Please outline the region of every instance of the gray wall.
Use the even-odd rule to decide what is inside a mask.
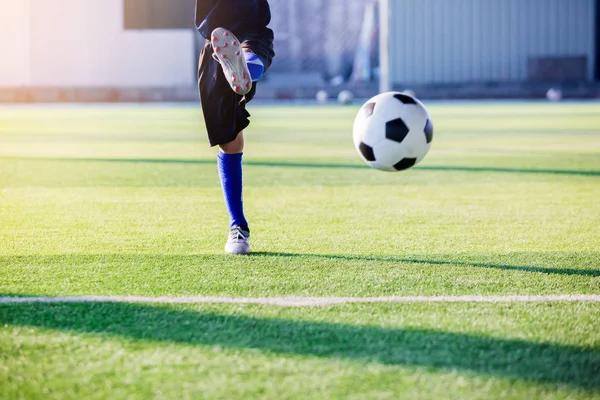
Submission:
[[[588,56],[587,79],[593,80],[595,51],[594,44],[595,25],[594,0],[387,0],[389,7],[389,79],[391,84],[418,84],[480,82],[507,82],[526,81],[528,74],[528,60],[532,57],[565,56]]]

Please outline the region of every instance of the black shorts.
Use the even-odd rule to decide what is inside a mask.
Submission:
[[[256,81],[249,93],[243,96],[237,94],[233,91],[224,75],[220,64],[212,57],[213,51],[210,41],[208,39],[200,55],[198,74],[198,84],[200,99],[209,140],[211,146],[229,143],[235,139],[239,133],[249,125],[249,119],[250,115],[246,109],[246,103],[252,100],[256,92]],[[251,50],[265,63],[265,72],[270,66],[274,56],[273,45],[273,32],[266,27],[249,33],[234,32],[242,44],[243,48]]]

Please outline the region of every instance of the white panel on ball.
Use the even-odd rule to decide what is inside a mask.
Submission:
[[[425,127],[429,118],[429,117],[423,105],[404,105],[402,113],[402,118],[407,125],[411,127],[411,133],[409,133],[403,142],[404,145],[405,157],[417,158],[417,164],[425,155],[422,149],[428,146],[425,135],[420,133]],[[419,129],[419,134],[414,134],[414,128]]]
[[[356,118],[353,133],[354,140],[356,147],[361,141],[370,146],[374,146],[385,139],[385,120],[377,115],[373,115],[367,118]]]
[[[388,101],[393,99],[395,92],[387,92],[382,94],[377,95],[367,102],[368,103],[372,102],[376,104],[374,108],[374,115],[376,115],[383,119],[383,121],[387,121],[395,119],[400,118],[402,113],[403,105],[394,100],[395,101]]]
[[[393,165],[395,164],[403,158],[405,152],[403,143],[399,143],[385,140],[381,142],[375,146],[374,151],[376,159],[376,163],[381,167],[377,169],[380,169],[391,172],[395,171]]]

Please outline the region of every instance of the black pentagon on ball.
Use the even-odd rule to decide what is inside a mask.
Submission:
[[[398,142],[402,142],[409,132],[409,129],[401,118],[391,120],[386,123],[386,138],[390,140]]]
[[[375,158],[373,148],[369,146],[363,142],[361,142],[359,146],[359,150],[366,160],[370,162],[374,162]]]
[[[394,97],[395,98],[404,104],[417,104],[416,100],[412,97],[404,94],[398,93],[399,94],[395,94]]]
[[[375,104],[377,103],[371,102],[370,103],[366,103],[363,107],[363,111],[362,109],[365,118],[370,117],[374,112]]]
[[[431,143],[433,136],[433,125],[430,119],[428,119],[425,126],[424,130],[426,138],[427,143]]]
[[[408,169],[415,165],[417,160],[416,158],[404,158],[393,166],[397,171],[400,171]]]

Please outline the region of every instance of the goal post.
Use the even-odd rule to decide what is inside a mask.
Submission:
[[[391,14],[390,7],[394,0],[379,0],[379,55],[380,59],[379,84],[379,92],[381,93],[386,92],[391,90],[390,71],[390,18]]]

